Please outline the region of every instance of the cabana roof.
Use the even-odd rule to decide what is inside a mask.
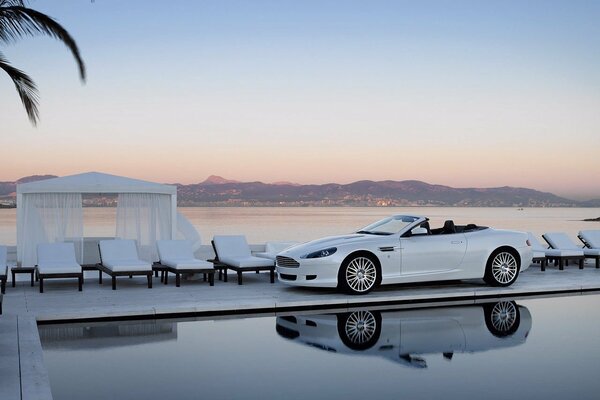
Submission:
[[[177,190],[176,186],[155,183],[142,180],[134,179],[96,172],[88,172],[79,174],[26,183],[17,185],[17,194],[38,193],[148,193],[176,195]]]

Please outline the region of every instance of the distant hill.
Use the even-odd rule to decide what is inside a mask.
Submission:
[[[456,188],[413,180],[399,181],[371,181],[367,180],[346,184],[299,185],[286,182],[279,182],[271,184],[260,182],[238,182],[219,177],[212,176],[200,184],[178,185],[178,198],[181,205],[241,205],[326,206],[463,206],[486,207],[600,207],[600,199],[583,202],[568,199],[548,193],[525,188],[506,187],[490,188]]]
[[[557,196],[553,194],[526,188],[507,187],[485,188],[455,188],[448,186],[431,184],[416,180],[394,181],[374,181],[366,180],[345,184],[302,185],[289,182],[264,183],[260,182],[241,182],[212,175],[202,182],[188,185],[177,184],[179,205],[184,206],[451,206],[474,207],[600,207],[600,199],[584,201],[577,201]],[[54,178],[54,175],[37,175],[19,179],[15,182],[0,182],[0,197],[14,199],[17,182],[21,183],[45,179]]]
[[[0,182],[0,196],[14,196],[16,192],[16,183],[26,183],[36,181],[49,179],[58,177],[54,175],[34,175],[32,176],[24,177],[14,182]]]

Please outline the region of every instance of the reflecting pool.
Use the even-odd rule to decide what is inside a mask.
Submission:
[[[483,304],[460,304],[441,307],[390,309],[361,309],[335,313],[315,312],[256,317],[201,320],[166,320],[50,325],[41,325],[39,329],[54,399],[265,399],[269,398],[302,399],[344,398],[349,399],[425,399],[442,398],[530,399],[599,398],[600,381],[597,377],[600,358],[600,295],[495,301]]]

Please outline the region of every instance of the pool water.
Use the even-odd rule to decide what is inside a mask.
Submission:
[[[600,356],[600,294],[509,301],[503,300],[482,304],[461,304],[430,308],[358,310],[339,313],[316,312],[254,317],[204,320],[162,320],[52,325],[41,325],[39,329],[54,399],[287,399],[432,399],[436,398],[459,399],[471,398],[500,399],[597,399],[600,392],[599,366]]]

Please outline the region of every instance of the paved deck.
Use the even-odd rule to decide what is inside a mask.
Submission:
[[[175,287],[173,278],[167,287],[155,277],[153,289],[147,289],[145,278],[119,278],[116,291],[111,290],[110,280],[105,278],[103,286],[98,284],[97,273],[87,272],[83,292],[78,292],[76,280],[49,280],[45,282],[45,293],[39,294],[39,286],[31,287],[28,280],[18,281],[15,289],[8,285],[3,301],[4,313],[0,318],[0,399],[52,399],[36,323],[50,323],[104,319],[154,318],[181,316],[210,316],[228,314],[271,313],[286,313],[296,310],[339,309],[361,307],[373,307],[392,304],[419,304],[456,301],[467,302],[478,302],[484,299],[502,297],[519,298],[533,296],[571,294],[600,290],[600,269],[596,269],[589,262],[583,271],[569,265],[563,272],[551,266],[544,273],[535,265],[522,274],[513,286],[506,288],[487,287],[482,281],[451,282],[433,285],[400,285],[384,286],[365,296],[351,296],[340,294],[333,290],[293,288],[280,283],[270,284],[268,273],[248,273],[244,275],[244,285],[238,286],[233,273],[227,283],[216,280],[214,288],[202,281],[183,281],[180,288]]]

